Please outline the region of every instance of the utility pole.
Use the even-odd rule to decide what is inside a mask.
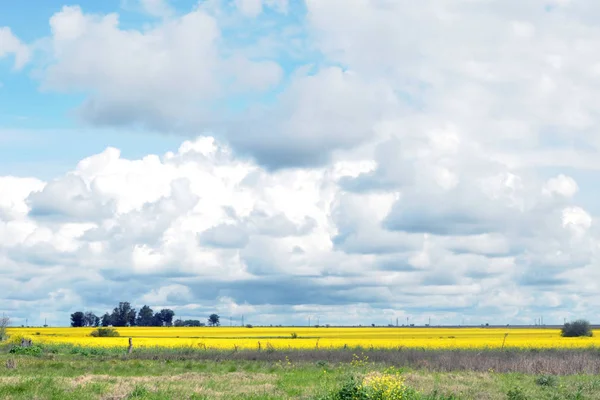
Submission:
[[[25,327],[28,327],[28,320],[26,317],[26,322]]]
[[[398,327],[398,316],[396,319],[396,327]]]
[[[310,328],[310,325],[311,319],[309,315],[308,320],[308,325]]]
[[[431,326],[431,317],[429,317],[429,321],[428,325]]]
[[[244,325],[244,315],[242,315],[242,320],[241,318],[242,324],[242,328]]]
[[[408,316],[406,317],[407,323],[407,328],[409,325],[409,317]]]

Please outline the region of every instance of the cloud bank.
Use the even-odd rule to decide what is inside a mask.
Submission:
[[[204,317],[214,311],[255,324],[305,323],[309,316],[331,324],[379,324],[400,321],[447,323],[530,323],[542,314],[549,324],[574,316],[592,318],[598,305],[598,233],[594,212],[580,202],[593,194],[593,182],[575,180],[576,171],[599,169],[598,113],[594,107],[600,70],[595,48],[600,32],[594,21],[600,10],[592,1],[573,2],[528,0],[503,2],[306,0],[300,10],[284,1],[214,1],[183,11],[164,1],[140,1],[140,9],[155,19],[141,29],[121,27],[118,13],[90,14],[78,6],[66,6],[49,18],[50,34],[37,50],[46,57],[36,76],[42,90],[83,95],[84,99],[73,113],[86,125],[186,136],[179,148],[137,159],[125,159],[115,147],[83,159],[66,174],[46,182],[34,178],[0,177],[0,287],[4,310],[17,318],[47,318],[65,324],[68,312],[80,308],[104,311],[120,300],[173,308],[179,317]],[[15,55],[15,68],[26,65],[30,50],[7,28],[0,28],[0,55]]]

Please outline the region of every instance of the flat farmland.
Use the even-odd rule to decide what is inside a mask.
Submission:
[[[90,337],[93,328],[15,328],[8,330],[12,337],[27,337],[40,344],[68,344],[86,347],[128,347],[128,338],[132,338],[135,347],[189,348],[223,350],[310,349],[369,348],[382,349],[413,348],[432,349],[490,349],[507,348],[530,349],[568,349],[600,347],[600,338],[597,334],[592,337],[562,338],[558,329],[492,328],[403,328],[301,327],[257,327],[253,328],[237,327],[121,327],[116,329],[121,337]]]

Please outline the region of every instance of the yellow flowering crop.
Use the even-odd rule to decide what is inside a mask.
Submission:
[[[573,348],[600,347],[600,337],[570,338],[561,337],[558,329],[484,328],[347,328],[256,327],[252,328],[236,327],[129,327],[127,328],[114,328],[120,333],[120,337],[89,337],[93,328],[10,328],[8,334],[15,336],[23,336],[33,339],[34,343],[66,343],[83,346],[106,347],[127,347],[129,337],[133,338],[134,347],[190,347],[200,349],[224,349],[228,350],[243,349],[290,349],[371,348],[396,349],[400,347],[409,348],[448,349],[466,349],[501,348],[504,341],[504,347],[517,348]],[[296,333],[297,337],[293,338],[291,333]]]
[[[378,400],[401,400],[406,398],[406,394],[407,388],[402,377],[398,374],[389,374],[371,373],[364,378],[359,388],[362,391],[367,395],[369,399]]]

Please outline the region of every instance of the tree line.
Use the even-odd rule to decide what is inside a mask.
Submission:
[[[146,304],[137,311],[133,308],[129,302],[121,302],[114,308],[111,313],[107,312],[100,317],[92,312],[77,311],[71,314],[71,327],[96,327],[101,326],[105,327],[112,326],[116,327],[139,326],[203,326],[207,325],[197,320],[177,320],[173,322],[175,312],[170,309],[162,309],[156,312]],[[207,321],[209,326],[220,326],[218,314],[211,314]]]

